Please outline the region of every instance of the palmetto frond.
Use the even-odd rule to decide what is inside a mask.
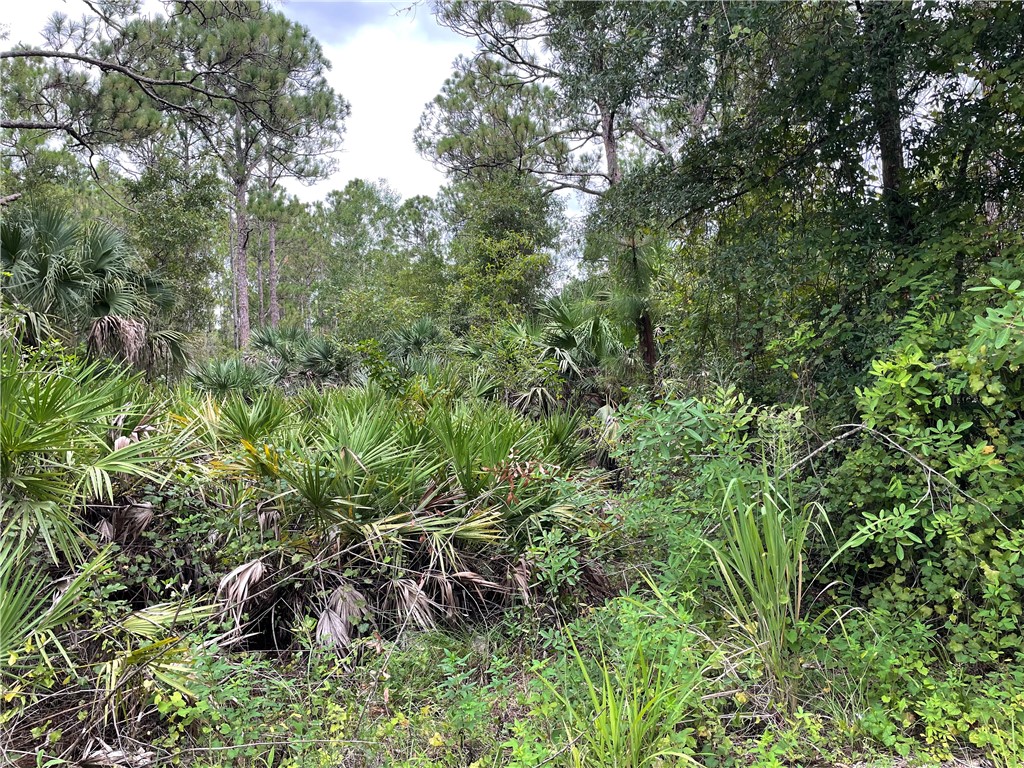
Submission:
[[[282,396],[274,389],[266,390],[249,402],[236,393],[228,397],[220,406],[222,423],[227,427],[226,434],[230,439],[257,443],[268,439],[290,419],[291,413]]]
[[[265,370],[249,365],[237,357],[210,361],[192,367],[188,373],[189,377],[199,389],[220,396],[233,392],[248,392],[268,384],[270,380]]]
[[[57,640],[56,632],[60,627],[74,619],[82,609],[81,602],[98,575],[110,561],[109,551],[100,553],[60,585],[52,581],[41,567],[34,565],[27,546],[5,532],[0,538],[0,657],[5,661],[0,666],[0,679],[7,674],[19,676],[19,671],[41,661],[51,667],[45,648],[47,644],[53,645],[62,656],[68,656]],[[34,647],[34,651],[25,651],[30,646]]]
[[[463,615],[466,604],[482,604],[520,593],[506,565],[538,530],[577,523],[554,481],[579,469],[587,448],[580,438],[583,417],[569,414],[537,423],[501,405],[471,398],[463,402],[438,402],[424,410],[416,400],[391,396],[372,386],[303,391],[293,399],[267,393],[246,400],[234,394],[221,404],[212,399],[192,407],[192,420],[206,447],[216,452],[213,466],[248,490],[236,496],[240,524],[258,526],[262,534],[273,528],[280,547],[291,553],[290,566],[270,568],[277,555],[239,564],[222,582],[221,599],[237,623],[249,616],[266,615],[284,594],[306,606],[315,619],[317,639],[341,649],[349,646],[356,626],[338,606],[318,599],[344,568],[354,569],[377,587],[363,591],[367,609],[384,626],[430,627]],[[303,572],[302,582],[322,585],[308,594],[277,586],[295,577],[296,570]],[[262,521],[271,514],[272,526]]]
[[[541,356],[557,360],[561,372],[576,378],[582,378],[606,367],[625,354],[627,347],[624,332],[612,321],[613,309],[608,303],[609,297],[605,294],[586,290],[582,295],[573,299],[557,297],[546,302],[537,309],[544,322],[540,334]]]
[[[254,350],[266,352],[275,356],[288,365],[294,364],[298,352],[310,337],[308,333],[298,328],[278,327],[259,327],[252,330],[251,345]]]
[[[344,377],[350,373],[353,363],[352,358],[334,342],[327,337],[311,337],[302,347],[298,355],[298,362],[300,369],[310,374],[323,377],[338,374]]]
[[[266,378],[282,384],[298,380],[302,382],[313,380],[342,384],[352,381],[356,373],[356,360],[353,354],[336,340],[323,336],[310,334],[303,330],[292,328],[258,328],[253,331],[252,346],[254,353],[246,359],[264,372]]]
[[[77,519],[79,507],[94,499],[113,500],[116,488],[140,478],[161,483],[166,474],[164,467],[173,462],[169,452],[172,438],[144,423],[151,410],[138,378],[103,370],[100,364],[71,359],[56,365],[39,352],[23,359],[11,339],[0,339],[0,396],[4,407],[0,411],[0,467],[2,471],[2,507],[4,533],[24,542],[41,540],[55,560],[61,555],[77,561],[86,551]]]
[[[151,337],[147,316],[156,308],[166,308],[173,298],[155,276],[148,274],[120,231],[98,220],[83,227],[68,211],[38,207],[4,222],[0,234],[3,269],[9,275],[3,284],[4,301],[24,308],[26,321],[22,338],[32,344],[55,333],[59,324],[70,336],[85,335],[94,354],[108,354],[140,368],[182,359],[185,350],[178,336]],[[41,318],[52,318],[45,323],[37,322]]]
[[[393,357],[403,364],[423,355],[433,346],[440,343],[443,339],[443,333],[440,327],[432,318],[424,317],[392,332],[389,342]]]
[[[318,618],[316,632],[318,640],[326,645],[335,645],[343,649],[347,649],[355,635],[355,630],[359,623],[370,618],[371,614],[365,596],[350,583],[344,580],[331,594]]]
[[[107,629],[108,634],[117,631],[123,645],[100,665],[98,670],[99,696],[104,705],[104,718],[111,716],[128,716],[139,711],[142,705],[152,697],[152,689],[159,685],[178,692],[189,700],[196,700],[196,694],[191,690],[194,679],[194,662],[189,645],[180,637],[171,633],[177,625],[206,621],[216,614],[216,605],[186,601],[181,603],[165,603],[153,605],[124,617],[113,627]]]

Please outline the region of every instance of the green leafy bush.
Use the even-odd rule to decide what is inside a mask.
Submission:
[[[956,314],[941,313],[926,297],[905,320],[901,340],[871,366],[872,384],[857,392],[864,427],[858,445],[826,480],[828,505],[843,512],[844,532],[857,535],[863,548],[843,562],[865,582],[872,606],[921,619],[941,628],[946,648],[954,660],[964,663],[1009,661],[1022,651],[1024,564],[1019,557],[1024,540],[1024,430],[1020,417],[1024,404],[1020,372],[1024,359],[1024,328],[1019,281],[1004,283],[995,277],[980,295],[991,297],[994,304],[972,320],[967,311]]]

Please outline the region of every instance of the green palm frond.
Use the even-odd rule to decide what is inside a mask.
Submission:
[[[225,399],[221,406],[221,417],[227,429],[225,433],[231,439],[256,443],[269,439],[291,418],[291,410],[277,391],[270,388],[248,402],[240,395],[235,393]]]
[[[141,478],[160,484],[166,477],[166,468],[188,453],[170,454],[173,438],[146,421],[157,406],[149,405],[138,377],[104,369],[100,362],[89,363],[73,357],[54,362],[39,350],[23,358],[10,339],[0,339],[0,396],[4,405],[0,412],[0,467],[2,471],[2,505],[4,533],[24,542],[41,540],[55,561],[59,554],[77,561],[86,551],[77,521],[78,509],[92,499],[114,500],[117,490]]]
[[[189,377],[199,389],[218,396],[225,396],[232,392],[246,393],[271,383],[265,370],[249,365],[239,358],[217,359],[193,366],[188,372]]]
[[[59,628],[76,618],[83,609],[82,601],[98,574],[110,563],[110,551],[105,551],[95,556],[62,586],[55,585],[42,568],[34,564],[25,546],[5,533],[0,539],[0,659],[0,679],[7,674],[20,679],[20,671],[30,668],[41,660],[49,666],[45,648],[48,643],[54,645],[63,657],[68,653],[59,644],[56,633]]]
[[[125,716],[135,712],[143,702],[151,698],[153,683],[180,693],[192,702],[198,697],[193,691],[195,677],[194,660],[189,645],[180,637],[168,634],[178,625],[207,621],[215,615],[217,608],[212,604],[201,605],[192,600],[182,603],[164,603],[151,606],[126,616],[117,623],[117,629],[128,635],[122,647],[100,666],[97,674],[102,699],[106,704],[104,716],[118,715]]]
[[[30,343],[53,336],[58,323],[71,338],[87,334],[94,353],[106,354],[108,346],[115,357],[138,367],[183,357],[183,346],[171,347],[169,338],[150,339],[148,318],[156,309],[169,307],[173,298],[156,277],[147,273],[123,234],[107,223],[95,221],[83,226],[68,212],[60,209],[34,208],[4,222],[0,237],[3,267],[8,276],[2,285],[5,302],[25,307],[26,324],[22,338]],[[112,322],[97,327],[95,320],[103,318],[121,318],[120,324]],[[37,321],[42,318],[49,319],[45,324]]]

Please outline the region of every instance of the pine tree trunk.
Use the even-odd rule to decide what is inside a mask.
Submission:
[[[271,220],[269,224],[268,239],[269,295],[270,325],[275,328],[279,326],[281,313],[278,296],[278,270],[276,254],[276,222]]]
[[[258,305],[258,325],[263,327],[266,323],[265,296],[263,266],[263,254],[261,249],[257,248],[256,255],[257,264],[256,267],[256,274]]]
[[[607,174],[610,187],[619,183],[623,177],[618,157],[617,139],[615,135],[614,112],[603,106],[599,106],[600,114],[602,139],[606,162]]]
[[[246,208],[247,204],[247,179],[235,179],[236,231],[236,253],[233,265],[233,282],[237,294],[236,333],[238,347],[243,349],[248,347],[251,333],[249,303],[248,254],[247,250],[249,231]]]
[[[236,269],[236,259],[235,236],[236,227],[233,219],[229,222],[228,231],[228,235],[229,257],[231,278],[231,324],[233,345],[236,350],[239,347],[238,324],[237,284],[235,279]]]

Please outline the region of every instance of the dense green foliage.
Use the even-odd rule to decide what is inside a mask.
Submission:
[[[478,56],[459,59],[410,140],[448,177],[438,196],[403,199],[384,181],[355,180],[309,205],[285,193],[284,179],[314,180],[329,173],[350,106],[327,83],[328,58],[310,31],[263,3],[167,3],[164,15],[140,16],[133,3],[87,3],[83,21],[51,20],[45,49],[3,51],[0,268],[0,761],[5,765],[376,766],[818,766],[981,758],[1000,768],[1024,762],[1024,208],[1024,11],[1015,3],[670,3],[453,0],[434,4],[435,21],[475,41]]]

